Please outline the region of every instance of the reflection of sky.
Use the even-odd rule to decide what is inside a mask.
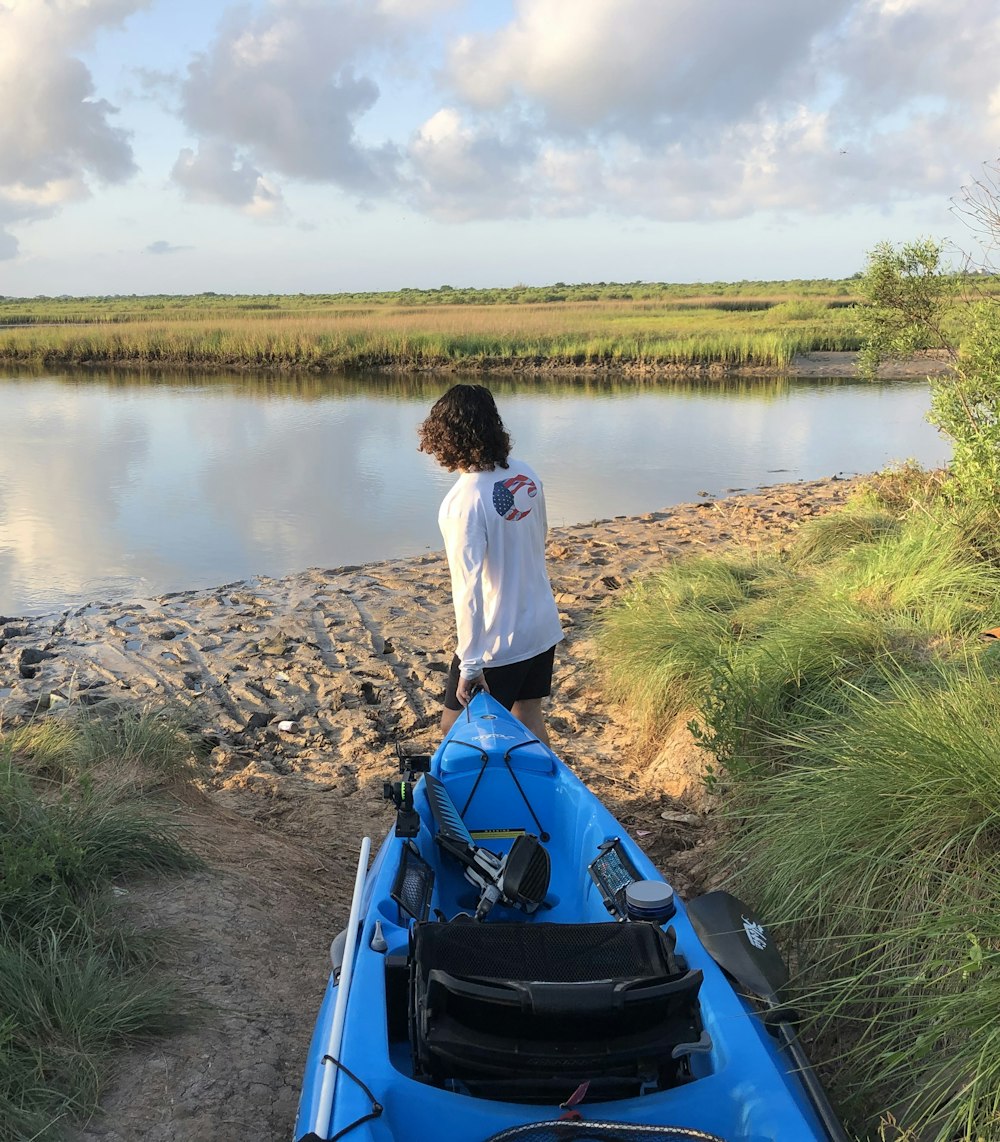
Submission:
[[[726,490],[875,470],[911,456],[929,465],[945,462],[949,448],[924,418],[929,400],[925,384],[850,385],[802,382],[791,385],[777,396],[704,390],[645,390],[604,399],[571,394],[565,398],[508,397],[504,407],[519,449],[536,464],[545,479],[551,522],[567,523],[619,514],[635,514],[695,499],[701,490],[722,495]]]
[[[342,387],[313,399],[245,392],[238,384],[109,386],[96,379],[72,386],[50,380],[0,381],[0,614],[52,610],[76,599],[154,593],[216,584],[240,578],[416,554],[441,545],[436,525],[437,505],[452,479],[416,450],[416,427],[435,395],[380,394]],[[645,389],[614,393],[532,387],[499,396],[499,403],[515,441],[515,453],[532,462],[546,482],[550,520],[557,524],[653,510],[696,498],[696,493],[866,471],[912,456],[927,464],[944,462],[948,449],[923,418],[929,398],[924,384],[844,385],[809,382],[774,390]]]

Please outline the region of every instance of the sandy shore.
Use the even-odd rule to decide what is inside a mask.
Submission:
[[[206,745],[196,788],[172,805],[191,845],[205,856],[210,870],[182,881],[130,888],[131,904],[141,921],[181,933],[175,959],[193,994],[211,1006],[207,1019],[179,1037],[137,1052],[106,1096],[106,1114],[78,1135],[82,1142],[179,1142],[277,1142],[290,1136],[303,1060],[327,973],[326,946],[343,921],[360,836],[382,837],[390,821],[380,784],[392,773],[397,740],[434,747],[444,676],[453,649],[453,620],[444,557],[434,556],[269,578],[112,605],[96,603],[50,619],[0,619],[0,715],[6,725],[41,708],[115,701],[179,705]],[[549,565],[568,639],[559,652],[550,720],[554,749],[595,789],[683,893],[703,878],[698,815],[681,799],[686,779],[682,756],[675,773],[651,764],[620,712],[605,700],[593,666],[592,617],[631,580],[673,558],[735,545],[779,544],[806,520],[841,502],[851,484],[831,478],[551,531]]]
[[[790,375],[809,378],[836,377],[851,377],[857,374],[857,352],[817,351],[794,357],[787,371]],[[878,374],[881,379],[919,379],[924,377],[944,375],[952,366],[951,357],[944,351],[935,350],[919,353],[907,358],[887,360],[879,367]]]

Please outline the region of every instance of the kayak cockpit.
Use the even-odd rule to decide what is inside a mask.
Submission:
[[[586,1082],[590,1097],[605,1100],[628,1098],[676,1087],[690,1079],[689,1055],[708,1049],[697,1002],[702,973],[690,970],[676,955],[673,935],[650,923],[617,924],[479,923],[422,923],[414,928],[411,952],[409,1019],[415,1074],[421,1080],[477,1097],[557,1104]]]

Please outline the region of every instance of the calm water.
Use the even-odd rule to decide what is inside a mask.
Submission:
[[[90,600],[141,596],[305,569],[365,562],[439,549],[436,508],[452,478],[415,450],[415,428],[445,384],[425,382],[166,377],[154,381],[90,373],[82,376],[0,376],[0,615],[42,614]],[[925,382],[755,381],[646,387],[497,382],[493,387],[519,454],[530,461],[544,478],[552,525],[648,511],[735,489],[869,471],[912,456],[926,465],[944,463],[949,449],[924,419],[929,397]]]

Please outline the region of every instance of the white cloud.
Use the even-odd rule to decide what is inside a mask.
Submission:
[[[392,188],[397,180],[398,151],[390,142],[376,147],[360,140],[356,123],[378,100],[379,88],[372,75],[360,72],[361,63],[384,43],[391,30],[380,8],[362,0],[272,0],[260,10],[232,9],[227,14],[213,43],[190,62],[182,87],[180,113],[185,125],[210,147],[241,151],[244,165],[235,169],[246,183],[248,168],[314,182],[327,182],[360,194],[380,194]],[[193,179],[189,154],[173,172],[189,188]],[[230,179],[219,198],[239,203]],[[201,189],[207,190],[208,178],[200,178]]]
[[[423,124],[411,145],[410,160],[416,179],[412,193],[422,210],[431,216],[465,220],[523,215],[532,211],[534,204],[530,186],[523,176],[534,158],[535,145],[515,131],[505,137],[480,124],[475,130],[466,124],[460,112],[453,108],[446,108],[439,111]]]
[[[192,200],[236,206],[255,218],[277,218],[284,214],[284,206],[281,191],[246,159],[239,156],[233,146],[220,142],[209,141],[201,144],[196,152],[186,148],[182,150],[172,171],[172,176]]]
[[[771,0],[751,4],[726,0],[701,0],[697,3],[651,4],[645,0],[519,0],[513,22],[498,31],[459,39],[451,51],[448,75],[455,88],[474,107],[493,111],[519,102],[541,116],[546,130],[571,134],[610,131],[641,139],[696,135],[706,123],[742,120],[762,103],[785,98],[785,86],[813,88],[814,80],[803,64],[815,39],[835,27],[852,0],[830,0],[822,5],[803,4],[800,0]]]
[[[149,0],[53,0],[48,4],[32,0],[10,0],[0,7],[0,103],[6,111],[0,121],[0,227],[49,216],[63,203],[87,196],[91,180],[113,183],[126,179],[135,171],[128,134],[111,123],[117,109],[105,100],[96,98],[92,74],[78,56],[100,30],[117,25]],[[18,245],[10,234],[0,231],[0,257],[12,257]]]
[[[841,213],[853,207],[954,192],[970,171],[1000,148],[995,60],[1000,56],[1000,15],[993,0],[963,0],[946,7],[933,0],[834,0],[819,6],[795,0],[702,0],[698,3],[649,4],[647,0],[516,0],[513,18],[500,29],[459,38],[452,46],[444,78],[451,88],[449,108],[430,119],[411,142],[410,156],[420,179],[420,199],[442,217],[584,214],[598,210],[669,220],[736,218],[760,211]]]

